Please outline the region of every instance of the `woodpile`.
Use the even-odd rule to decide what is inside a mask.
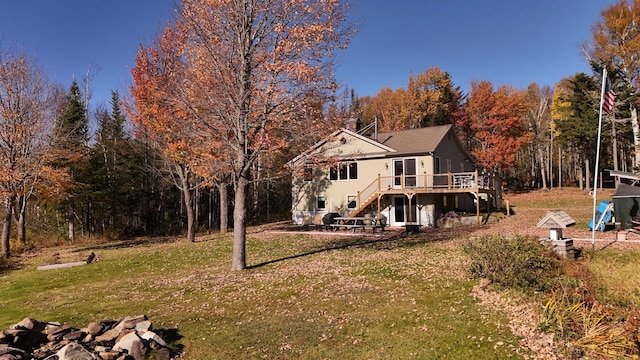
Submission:
[[[145,315],[140,315],[117,320],[105,320],[88,324],[87,328],[77,329],[65,324],[39,321],[28,317],[0,333],[0,360],[142,360],[146,359],[169,360],[171,356],[167,343],[158,335],[152,331],[152,324]]]

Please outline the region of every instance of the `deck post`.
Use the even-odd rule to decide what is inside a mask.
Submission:
[[[475,192],[476,198],[476,205],[477,219],[477,223],[479,224],[481,223],[480,208],[480,196],[479,198],[480,193],[478,189],[476,187],[476,194]]]

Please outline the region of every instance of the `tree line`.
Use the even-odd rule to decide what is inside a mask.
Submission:
[[[334,74],[336,54],[345,49],[357,29],[347,21],[348,6],[338,1],[224,1],[182,0],[175,17],[150,44],[140,45],[131,73],[132,82],[125,100],[115,91],[109,103],[89,111],[89,80],[63,87],[50,83],[35,58],[7,49],[0,49],[0,185],[3,202],[2,251],[7,258],[13,247],[26,246],[28,237],[46,236],[73,242],[76,236],[115,238],[183,233],[192,242],[197,231],[234,231],[233,270],[244,269],[246,233],[248,224],[290,219],[291,200],[289,160],[342,125],[348,117],[359,117],[364,123],[379,122],[381,130],[396,130],[452,123],[467,150],[478,160],[478,165],[501,173],[508,186],[536,188],[563,186],[590,187],[598,114],[600,71],[604,65],[609,69],[616,92],[615,115],[607,117],[608,136],[604,140],[603,167],[632,171],[638,166],[638,140],[635,79],[640,66],[621,55],[625,43],[616,38],[618,29],[620,14],[628,14],[627,27],[633,27],[637,9],[623,1],[603,11],[603,19],[594,27],[592,41],[584,46],[595,71],[592,75],[579,73],[559,81],[553,89],[532,83],[526,90],[484,81],[473,82],[467,95],[453,83],[448,73],[436,67],[409,77],[406,89],[382,88],[376,96],[358,97],[354,90],[345,89],[340,97]]]

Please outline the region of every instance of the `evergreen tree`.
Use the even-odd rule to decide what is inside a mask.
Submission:
[[[142,192],[139,185],[143,178],[147,177],[142,166],[141,153],[136,151],[135,141],[128,136],[125,130],[126,118],[122,110],[118,93],[112,91],[111,106],[111,112],[102,109],[97,112],[98,127],[95,136],[96,140],[91,150],[91,159],[90,172],[92,221],[91,226],[104,236],[111,237],[128,236],[141,233],[143,226]]]
[[[555,123],[558,134],[558,142],[564,147],[570,148],[575,155],[576,162],[580,168],[579,173],[582,174],[578,179],[580,188],[584,188],[583,179],[590,180],[590,159],[595,159],[595,154],[597,142],[599,99],[599,87],[595,80],[591,77],[583,73],[579,73],[569,79],[569,93],[566,100],[569,105],[568,115],[565,119],[556,121]],[[585,186],[590,187],[589,182]],[[580,165],[584,163],[584,168]],[[559,99],[562,101],[566,99]]]
[[[56,157],[52,165],[58,168],[68,168],[74,185],[73,189],[68,190],[65,197],[59,205],[59,210],[65,209],[68,229],[68,239],[72,242],[75,238],[75,226],[76,218],[82,218],[76,211],[81,208],[84,189],[84,177],[88,162],[88,122],[87,111],[83,103],[80,89],[75,79],[71,85],[68,93],[64,98],[57,114],[54,129],[55,136],[53,147]]]

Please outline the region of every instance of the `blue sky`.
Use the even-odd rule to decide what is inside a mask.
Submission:
[[[590,29],[600,17],[600,11],[616,2],[612,0],[548,0],[526,1],[502,0],[353,0],[352,19],[360,23],[359,30],[348,49],[340,55],[340,65],[336,73],[339,83],[355,90],[359,96],[374,95],[383,87],[405,87],[410,73],[418,74],[433,66],[448,72],[456,85],[467,91],[472,80],[489,80],[495,85],[512,85],[522,89],[532,82],[553,86],[558,80],[578,72],[590,72],[579,45],[591,37]],[[172,15],[172,0],[5,0],[0,3],[0,39],[4,47],[23,49],[35,56],[54,80],[68,86],[73,78],[81,79],[90,68],[94,76],[92,81],[93,105],[109,101],[111,89],[125,94],[131,81],[130,72],[139,45],[149,43]]]

